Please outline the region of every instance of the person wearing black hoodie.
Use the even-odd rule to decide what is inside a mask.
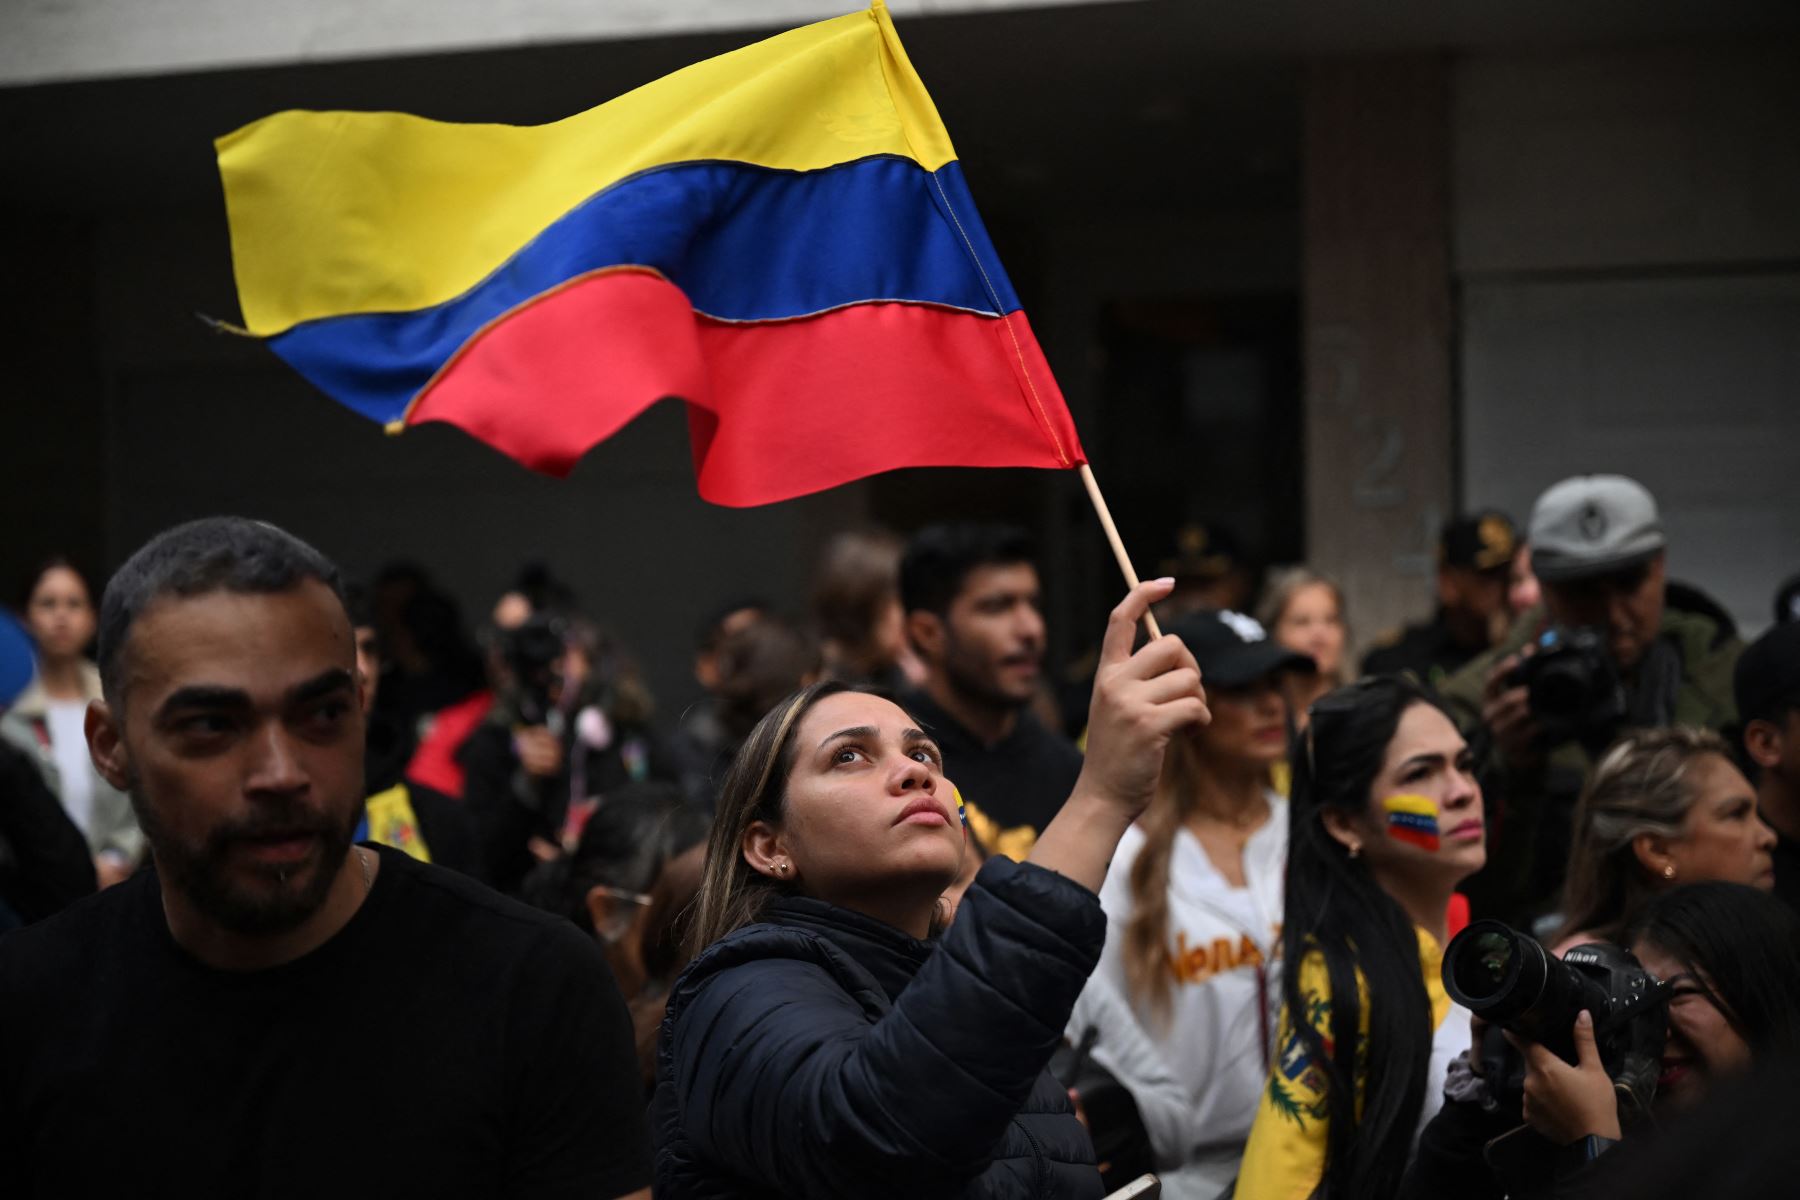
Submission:
[[[920,1196],[1098,1198],[1103,1190],[1088,1136],[1046,1065],[1104,941],[1105,921],[1096,893],[1118,840],[1150,800],[1170,736],[1208,718],[1192,656],[1176,637],[1161,637],[1132,654],[1133,626],[1172,585],[1163,579],[1135,589],[1111,616],[1095,691],[1087,759],[1074,791],[1023,863],[993,857],[977,874],[939,937],[968,846],[938,748],[905,710],[883,698],[833,682],[814,685],[775,708],[753,731],[724,785],[696,915],[695,944],[706,946],[675,985],[660,1040],[652,1115],[658,1200],[719,1196],[915,1198]]]

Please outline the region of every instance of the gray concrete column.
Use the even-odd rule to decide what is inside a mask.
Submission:
[[[1303,93],[1303,326],[1307,551],[1310,564],[1336,577],[1345,588],[1354,644],[1359,648],[1392,623],[1429,608],[1429,578],[1437,529],[1453,501],[1449,244],[1447,66],[1435,55],[1318,62],[1309,67]]]

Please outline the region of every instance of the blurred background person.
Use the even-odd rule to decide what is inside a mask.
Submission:
[[[401,725],[379,705],[384,659],[369,592],[354,583],[345,588],[345,606],[351,620],[358,671],[364,681],[365,727],[364,774],[365,812],[354,839],[390,846],[424,862],[433,862],[479,878],[484,877],[475,825],[462,801],[405,775],[417,748],[413,730]]]
[[[627,783],[676,778],[673,762],[660,747],[648,723],[649,692],[632,682],[627,657],[610,649],[591,622],[574,614],[538,610],[516,627],[494,634],[494,700],[491,710],[456,753],[467,775],[464,796],[479,835],[481,860],[492,884],[504,892],[516,892],[532,864],[557,858],[577,845],[583,824],[608,792]]]
[[[709,821],[685,801],[678,787],[665,781],[627,784],[606,797],[586,823],[575,849],[565,857],[534,869],[524,888],[525,899],[548,911],[561,913],[600,942],[631,1011],[646,1099],[654,1080],[656,1035],[663,1018],[670,986],[688,960],[687,932],[702,873]]]
[[[145,842],[127,796],[102,778],[91,761],[85,730],[88,705],[102,697],[98,670],[86,655],[96,631],[97,616],[89,581],[67,558],[55,557],[39,568],[22,588],[21,607],[25,625],[36,646],[36,676],[0,718],[0,736],[32,753],[66,813],[88,841],[99,886],[105,888],[128,877],[142,859]]]
[[[1486,854],[1481,797],[1467,745],[1451,721],[1417,684],[1400,678],[1376,676],[1323,696],[1290,756],[1293,779],[1283,924],[1282,1013],[1271,1069],[1245,1154],[1236,1194],[1258,1200],[1300,1200],[1317,1195],[1385,1200],[1396,1192],[1418,1131],[1438,1108],[1449,1062],[1469,1047],[1469,1014],[1451,1002],[1440,979],[1449,899],[1460,881],[1481,866]]]
[[[424,739],[435,715],[485,689],[486,673],[481,653],[469,636],[456,602],[417,564],[398,562],[382,567],[370,590],[370,614],[383,650],[384,676],[379,698],[382,710],[399,728],[411,730],[416,738]]]
[[[1758,817],[1755,792],[1731,759],[1728,742],[1710,731],[1675,727],[1632,733],[1605,753],[1576,808],[1564,897],[1564,914],[1553,937],[1555,953],[1586,942],[1616,942],[1644,905],[1657,894],[1695,881],[1722,880],[1770,890],[1774,882],[1771,853],[1776,834]]]
[[[1739,713],[1743,754],[1756,787],[1759,816],[1776,834],[1773,856],[1775,894],[1800,912],[1800,622],[1776,625],[1745,650],[1734,671],[1734,694]]]
[[[1171,595],[1157,607],[1158,619],[1169,624],[1189,613],[1208,610],[1250,611],[1255,600],[1258,580],[1257,567],[1239,539],[1225,525],[1210,521],[1191,521],[1177,529],[1171,552],[1158,563],[1158,575],[1177,581]]]
[[[697,630],[691,672],[702,693],[681,711],[669,741],[676,774],[690,802],[709,808],[716,793],[719,763],[729,762],[728,735],[719,712],[719,650],[727,638],[755,623],[772,610],[760,599],[738,598],[709,614]]]
[[[822,664],[819,647],[807,632],[782,616],[766,612],[727,635],[715,652],[714,705],[719,737],[709,763],[682,762],[681,787],[689,802],[704,814],[713,813],[719,789],[740,747],[761,718],[781,700],[820,679]]]
[[[1541,588],[1532,567],[1531,549],[1528,542],[1521,542],[1514,555],[1507,577],[1507,606],[1514,619],[1526,612],[1537,607],[1542,601]]]
[[[1480,751],[1485,784],[1506,827],[1495,839],[1488,868],[1466,888],[1474,913],[1525,926],[1556,907],[1566,865],[1574,806],[1596,759],[1626,730],[1683,725],[1723,731],[1736,720],[1731,674],[1742,647],[1728,618],[1697,589],[1669,584],[1666,571],[1667,540],[1655,500],[1643,486],[1621,475],[1572,476],[1547,489],[1534,504],[1527,536],[1544,603],[1522,614],[1502,641],[1443,682],[1441,695]]]
[[[1503,637],[1513,615],[1508,602],[1509,577],[1519,549],[1516,529],[1506,515],[1488,509],[1446,523],[1439,537],[1435,578],[1436,606],[1431,619],[1385,634],[1362,660],[1362,674],[1393,674],[1408,672],[1433,687]]]
[[[1167,626],[1192,652],[1205,683],[1212,722],[1172,738],[1152,805],[1122,840],[1100,893],[1108,924],[1106,948],[1070,1019],[1069,1037],[1077,1046],[1091,1039],[1093,1062],[1132,1092],[1166,1196],[1172,1200],[1212,1200],[1235,1177],[1266,1078],[1279,982],[1283,876],[1287,857],[1287,803],[1270,785],[1270,768],[1286,755],[1288,723],[1282,676],[1313,671],[1312,661],[1269,640],[1259,626],[1239,615],[1195,612]],[[1098,1143],[1106,1137],[1089,1108]]]
[[[1288,698],[1297,719],[1303,723],[1312,701],[1344,681],[1349,633],[1341,589],[1334,581],[1301,565],[1273,572],[1256,614],[1259,622],[1276,642],[1312,659],[1318,669],[1314,675],[1292,675],[1289,680],[1294,692]]]
[[[1022,530],[1004,525],[960,523],[930,526],[913,536],[902,560],[900,582],[908,639],[926,668],[925,684],[902,700],[944,752],[947,772],[960,791],[970,829],[983,851],[1022,860],[1068,796],[1081,769],[1082,755],[1069,740],[1045,725],[1035,713],[1047,635],[1034,547]]]
[[[820,636],[825,677],[847,682],[875,685],[896,693],[924,682],[924,668],[906,641],[904,616],[899,593],[899,567],[904,545],[895,535],[878,531],[851,531],[835,535],[825,546],[812,586],[811,609]]]

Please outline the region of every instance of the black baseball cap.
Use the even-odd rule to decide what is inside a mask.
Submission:
[[[1179,637],[1192,653],[1202,673],[1203,685],[1227,688],[1244,686],[1283,671],[1316,672],[1318,666],[1310,656],[1290,650],[1270,639],[1260,623],[1236,611],[1207,611],[1192,612],[1173,623],[1167,631]]]
[[[1516,527],[1510,518],[1498,510],[1481,510],[1453,520],[1444,526],[1439,541],[1439,565],[1468,569],[1479,572],[1494,572],[1509,566],[1518,548],[1519,539]]]
[[[1789,706],[1800,707],[1800,622],[1774,626],[1743,652],[1734,669],[1734,696],[1740,719],[1745,722],[1760,719],[1769,720],[1779,711]]]

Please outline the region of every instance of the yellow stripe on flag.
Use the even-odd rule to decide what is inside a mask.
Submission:
[[[789,170],[813,170],[884,153],[913,159],[931,171],[956,158],[948,137],[879,0],[871,9],[797,29],[673,73],[584,113],[541,126],[442,123],[399,113],[283,112],[255,122],[216,140],[230,224],[234,263],[245,326],[253,335],[274,336],[304,321],[353,313],[404,312],[440,304],[472,288],[572,207],[623,178],[664,164],[723,159]]]
[[[1440,814],[1439,805],[1430,798],[1413,794],[1397,794],[1382,798],[1383,809],[1387,812],[1430,817],[1435,820]]]

